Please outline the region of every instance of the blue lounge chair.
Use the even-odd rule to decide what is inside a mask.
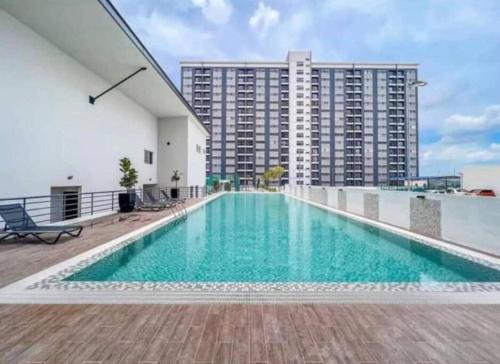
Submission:
[[[153,195],[152,191],[144,191],[145,196],[147,199],[149,204],[150,203],[156,205],[162,206],[168,208],[174,207],[175,203],[171,201],[165,201],[167,202],[160,201]]]
[[[158,204],[150,202],[144,201],[137,195],[136,196],[136,209],[139,210],[150,210],[157,211],[165,208],[166,207],[162,204]]]
[[[185,199],[183,198],[174,199],[169,196],[166,190],[160,190],[161,194],[162,194],[166,201],[171,203],[178,204],[185,203]]]
[[[72,237],[79,237],[83,229],[83,226],[72,225],[64,226],[40,226],[35,223],[26,211],[21,204],[8,204],[6,205],[0,205],[0,214],[5,224],[3,231],[0,231],[4,236],[0,237],[0,241],[12,236],[20,238],[31,236],[47,244],[54,244],[59,240],[62,235],[68,235]],[[58,234],[52,241],[41,237],[42,234]]]

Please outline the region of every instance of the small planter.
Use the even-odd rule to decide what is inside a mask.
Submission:
[[[125,213],[131,212],[135,209],[136,196],[135,192],[129,192],[127,193],[120,193],[118,197],[119,197],[119,202],[120,212]]]
[[[171,198],[174,199],[178,199],[179,197],[179,189],[177,188],[172,188],[170,194],[171,194]]]

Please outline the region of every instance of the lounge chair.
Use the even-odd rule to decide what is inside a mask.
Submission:
[[[161,193],[167,202],[168,202],[176,204],[185,203],[186,198],[180,198],[174,199],[169,196],[166,190],[160,190]]]
[[[155,205],[159,205],[164,207],[169,208],[173,207],[175,204],[175,202],[171,201],[164,201],[166,202],[160,201],[155,197],[151,191],[144,191],[144,194],[147,199],[148,199],[148,203],[150,203]]]
[[[159,204],[148,202],[143,201],[137,194],[136,196],[136,209],[139,210],[152,210],[157,211],[165,208],[165,205],[163,204]]]
[[[12,236],[20,238],[31,236],[47,244],[54,244],[59,240],[62,235],[68,235],[72,237],[79,237],[83,229],[83,226],[76,225],[60,226],[40,226],[35,223],[26,211],[21,204],[8,204],[6,205],[0,205],[0,214],[5,224],[3,231],[0,231],[0,234],[5,236],[0,237],[0,241]],[[41,237],[42,234],[58,234],[52,241]]]

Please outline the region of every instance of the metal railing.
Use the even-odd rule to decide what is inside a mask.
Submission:
[[[32,196],[9,198],[0,198],[0,205],[20,204],[36,224],[48,224],[101,214],[108,212],[118,211],[119,207],[119,197],[120,193],[126,193],[126,190],[121,190],[90,192],[80,192],[67,190],[62,193],[48,195]],[[198,198],[205,197],[208,193],[212,193],[204,186],[182,186],[177,188],[179,192],[178,198]],[[173,187],[157,188],[147,188],[146,190],[151,191],[160,200],[164,200],[164,195],[159,191],[164,190],[171,197]],[[144,196],[144,189],[135,189],[133,190],[142,200]],[[4,222],[0,215],[0,229],[4,228]]]

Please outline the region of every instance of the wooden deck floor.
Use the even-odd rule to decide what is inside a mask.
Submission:
[[[333,305],[85,305],[0,305],[0,363],[255,363],[500,363],[500,306]]]
[[[49,245],[40,242],[34,239],[19,239],[0,242],[0,287],[1,287],[38,272],[111,240],[162,218],[171,214],[171,210],[167,209],[159,212],[135,212],[128,214],[120,214],[104,218],[90,225],[86,226],[79,238],[63,237],[57,244]],[[186,207],[190,206],[201,199],[186,200]]]

